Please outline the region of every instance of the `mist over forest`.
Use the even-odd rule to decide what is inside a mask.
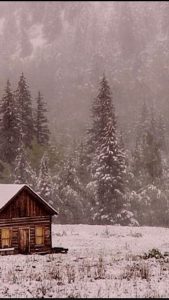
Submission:
[[[51,130],[54,138],[64,140],[82,137],[86,128],[86,123],[90,121],[90,107],[93,98],[96,94],[100,77],[105,72],[113,92],[113,99],[120,125],[127,135],[127,143],[131,144],[133,135],[132,128],[138,117],[139,110],[144,100],[155,107],[164,116],[168,126],[169,69],[168,71],[169,53],[168,49],[169,43],[169,21],[168,17],[169,7],[168,2],[133,2],[113,1],[108,2],[86,1],[54,2],[40,1],[0,2],[0,93],[2,94],[5,83],[8,78],[12,81],[14,87],[22,71],[23,71],[31,88],[32,96],[36,96],[36,90],[40,89],[47,103]]]

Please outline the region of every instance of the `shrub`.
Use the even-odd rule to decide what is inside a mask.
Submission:
[[[144,259],[153,258],[159,259],[160,258],[164,258],[164,256],[158,249],[154,248],[150,250],[149,251],[148,253],[144,253],[143,257]]]

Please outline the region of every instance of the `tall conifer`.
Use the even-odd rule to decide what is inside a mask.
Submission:
[[[40,92],[38,92],[37,103],[37,107],[35,119],[35,128],[37,143],[43,145],[47,145],[49,141],[49,135],[50,133],[48,125],[48,120],[46,116],[47,111],[46,107],[46,103],[43,100],[43,98]]]
[[[1,159],[5,162],[11,164],[13,163],[16,156],[17,149],[18,145],[18,127],[16,115],[17,112],[13,94],[11,90],[11,88],[10,81],[8,80],[2,100],[0,108],[0,112],[1,116],[0,119],[0,123],[1,149]]]
[[[17,107],[17,120],[19,128],[22,128],[23,138],[22,136],[22,141],[25,146],[31,148],[32,143],[34,135],[34,126],[32,110],[32,103],[31,96],[28,85],[27,86],[26,80],[23,73],[22,73],[20,77],[15,95]]]
[[[95,222],[103,224],[112,224],[116,222],[117,216],[123,208],[124,190],[125,161],[124,154],[118,142],[117,134],[115,110],[112,100],[112,96],[108,82],[104,75],[100,83],[100,87],[98,95],[94,101],[92,109],[93,125],[92,129],[90,131],[90,138],[93,142],[92,147],[93,158],[92,159],[92,170],[93,178],[97,190],[95,199],[94,218]]]

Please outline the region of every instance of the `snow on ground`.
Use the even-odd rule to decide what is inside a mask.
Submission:
[[[169,228],[145,227],[98,226],[92,225],[53,225],[53,246],[59,246],[69,248],[68,254],[30,255],[0,256],[0,297],[3,298],[32,298],[50,297],[53,298],[81,297],[85,298],[94,297],[99,298],[112,297],[124,298],[135,297],[152,297],[169,297],[169,255],[159,259],[153,258],[145,259],[141,256],[153,248],[157,248],[162,254],[169,251]]]

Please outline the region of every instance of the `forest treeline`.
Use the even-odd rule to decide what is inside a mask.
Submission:
[[[41,196],[58,210],[59,214],[55,221],[64,223],[114,224],[139,226],[138,225],[169,226],[169,163],[167,139],[167,133],[164,120],[155,108],[144,101],[139,113],[139,118],[133,130],[134,134],[132,147],[125,142],[124,134],[120,129],[116,114],[111,88],[105,74],[100,80],[97,93],[91,104],[91,121],[87,128],[85,135],[70,145],[63,145],[57,142],[57,132],[55,133],[56,139],[52,137],[49,127],[49,121],[47,117],[47,105],[43,95],[37,89],[37,98],[32,101],[31,91],[25,77],[22,72],[15,90],[12,89],[10,81],[8,79],[0,104],[0,183],[21,183],[28,184]],[[32,103],[36,104],[34,108]]]

